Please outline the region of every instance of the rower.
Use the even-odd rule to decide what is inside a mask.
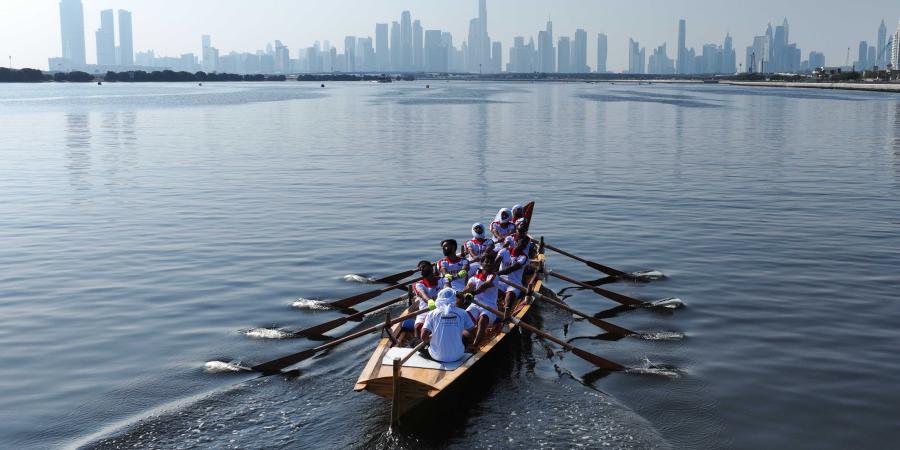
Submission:
[[[525,218],[524,215],[524,207],[520,204],[518,204],[512,207],[512,220],[514,223],[521,219]]]
[[[429,307],[435,300],[442,284],[431,262],[423,260],[419,262],[417,267],[420,271],[422,277],[421,281],[414,283],[412,288],[415,298],[413,306],[413,310],[420,310]],[[412,318],[402,322],[400,332],[398,336],[398,341],[402,344],[409,338],[413,336],[419,336],[425,320],[425,315],[421,314],[412,319]]]
[[[523,272],[529,261],[528,255],[525,252],[529,244],[530,239],[526,237],[522,237],[512,246],[503,249],[498,253],[497,258],[500,262],[498,276],[506,276],[512,281],[520,285],[522,284]],[[501,280],[496,281],[504,299],[505,314],[507,317],[513,309],[514,304],[522,293],[519,289],[506,284]]]
[[[475,326],[467,312],[461,308],[457,306],[457,295],[455,290],[451,288],[444,288],[438,294],[436,309],[426,314],[421,334],[422,340],[429,344],[428,353],[433,360],[440,362],[453,362],[462,359],[465,353],[464,339],[469,337],[468,330]]]
[[[442,287],[450,287],[457,290],[461,290],[465,287],[468,277],[470,266],[469,259],[461,258],[457,255],[458,244],[456,240],[452,239],[443,240],[441,244],[442,251],[445,257],[437,262],[438,269],[441,277],[444,281]]]
[[[499,212],[490,226],[491,231],[497,242],[501,242],[508,236],[512,235],[515,231],[515,225],[512,219],[512,214],[511,210],[507,208],[503,208]]]
[[[499,260],[492,254],[485,257],[482,264],[470,279],[463,294],[472,294],[478,302],[491,308],[497,309],[498,294],[497,275]],[[497,316],[492,312],[472,302],[466,310],[476,324],[476,330],[472,342],[472,347],[470,352],[474,353],[480,341],[485,337],[488,327],[497,322]]]
[[[481,264],[482,259],[485,255],[494,245],[494,241],[488,238],[484,224],[476,223],[471,228],[472,239],[465,243],[463,249],[463,253],[470,262],[470,272],[474,273]]]

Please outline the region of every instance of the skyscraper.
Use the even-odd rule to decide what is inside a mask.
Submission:
[[[687,74],[686,65],[687,56],[686,51],[686,22],[684,18],[679,21],[678,48],[677,52],[676,73],[679,74]]]
[[[571,71],[578,73],[587,73],[591,71],[587,64],[587,34],[585,30],[581,29],[576,29],[573,50],[573,57],[571,62],[573,70]]]
[[[597,73],[607,73],[607,57],[608,53],[607,42],[607,36],[602,33],[598,34],[597,47]]]
[[[498,73],[502,71],[502,43],[498,41],[492,42],[491,51],[491,72]]]
[[[346,72],[357,72],[356,63],[356,49],[357,41],[356,37],[352,36],[346,36],[344,49],[345,49],[344,55],[346,59]]]
[[[62,45],[62,58],[67,59],[70,63],[84,65],[86,61],[83,8],[81,0],[61,0],[59,4],[60,12],[61,37]]]
[[[442,32],[439,30],[426,30],[424,33],[424,69],[428,72],[448,72],[448,55],[447,48],[442,41]]]
[[[877,50],[876,54],[877,62],[876,64],[881,68],[886,67],[887,63],[887,57],[889,50],[886,46],[887,44],[887,31],[886,26],[883,19],[878,29]]]
[[[639,42],[634,41],[633,39],[629,39],[629,68],[628,73],[635,74],[641,74],[645,73],[645,63],[646,59],[645,54],[645,49],[640,47]]]
[[[720,72],[724,74],[733,74],[737,72],[736,53],[733,47],[733,40],[729,33],[727,33],[724,42],[722,53],[722,65]]]
[[[556,71],[556,53],[553,44],[552,22],[548,21],[546,26],[546,30],[538,32],[538,55],[540,62],[540,71],[544,73],[551,73]]]
[[[557,49],[558,50],[557,67],[557,71],[560,73],[572,73],[573,71],[570,66],[571,46],[570,38],[566,36],[559,38]]]
[[[398,69],[404,71],[408,71],[412,69],[413,47],[413,43],[412,28],[411,15],[409,11],[403,11],[401,15],[400,30],[401,47],[400,62]]]
[[[390,57],[388,39],[388,24],[384,23],[380,23],[376,24],[375,39],[376,40],[375,44],[376,60],[377,60],[376,67],[378,71],[390,71]]]
[[[413,68],[416,70],[422,70],[424,67],[424,57],[423,34],[423,29],[419,20],[415,20],[413,23]]]
[[[130,66],[134,65],[134,50],[133,41],[132,18],[131,12],[119,9],[118,13],[119,25],[119,63],[124,66]]]
[[[866,70],[869,66],[867,59],[868,57],[868,45],[866,41],[860,41],[858,49],[858,59],[856,63],[856,70]]]
[[[115,32],[113,9],[100,11],[101,23],[101,27],[95,32],[97,55],[97,65],[116,65],[116,59]]]
[[[900,24],[898,24],[898,27],[893,36],[892,41],[890,61],[893,69],[896,70],[900,65]]]
[[[478,19],[479,37],[479,47],[478,51],[481,63],[484,67],[488,67],[492,66],[492,47],[490,38],[488,34],[486,0],[479,0],[479,15]]]
[[[212,47],[211,42],[211,36],[207,35],[203,35],[201,39],[202,43],[202,69],[208,73],[217,71],[219,53],[217,49]]]
[[[399,22],[394,21],[391,26],[390,35],[390,70],[397,71],[402,70],[401,63],[402,65],[402,49],[401,28]]]

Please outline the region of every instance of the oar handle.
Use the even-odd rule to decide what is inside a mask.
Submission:
[[[362,336],[373,333],[402,322],[406,320],[431,311],[431,308],[423,308],[423,309],[403,315],[389,321],[340,338],[317,347],[314,349],[316,352],[327,349]]]
[[[558,273],[554,271],[548,271],[549,275],[584,288],[594,291],[598,294],[624,305],[631,306],[645,306],[649,303],[626,296],[615,292],[592,286],[582,282]]]
[[[368,292],[360,294],[338,301],[328,303],[329,306],[340,309],[349,308],[363,302],[381,295],[391,290],[400,288],[404,288],[410,284],[420,281],[423,277],[419,277],[414,279]]]
[[[363,317],[368,314],[384,308],[400,301],[401,301],[407,297],[404,295],[389,300],[365,310],[318,325],[294,332],[294,336],[318,336],[327,332],[352,320]]]

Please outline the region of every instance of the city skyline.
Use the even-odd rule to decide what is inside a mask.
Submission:
[[[541,56],[540,70],[552,72],[559,66],[560,58],[556,51],[561,41],[581,55],[585,55],[586,64],[595,70],[597,63],[597,36],[602,33],[608,37],[608,51],[607,69],[616,72],[629,70],[627,45],[628,40],[640,41],[642,48],[657,49],[667,46],[670,53],[667,57],[679,64],[681,49],[678,30],[678,24],[681,17],[673,17],[665,23],[660,22],[662,14],[654,14],[653,20],[647,19],[646,24],[659,22],[660,26],[634,29],[629,34],[612,36],[615,26],[604,27],[583,22],[608,23],[613,13],[618,14],[617,6],[611,5],[605,11],[609,13],[605,20],[580,20],[582,24],[569,29],[567,24],[564,29],[559,23],[575,23],[564,12],[558,11],[551,16],[555,30],[546,30],[547,23],[528,31],[523,24],[511,18],[534,15],[533,11],[514,10],[510,15],[509,1],[499,0],[485,1],[473,0],[460,3],[458,8],[463,16],[468,15],[468,19],[461,21],[465,31],[459,32],[460,24],[450,22],[457,14],[438,20],[441,25],[432,22],[428,16],[418,16],[417,11],[421,10],[427,14],[433,14],[436,8],[428,5],[412,5],[410,12],[415,19],[416,29],[412,30],[413,24],[400,19],[402,40],[404,45],[402,56],[410,70],[416,70],[423,67],[425,56],[422,52],[423,32],[438,29],[452,34],[454,46],[459,49],[464,42],[477,44],[469,46],[467,58],[480,62],[481,67],[492,67],[484,72],[494,71],[496,63],[488,57],[499,43],[502,51],[502,71],[511,60],[515,36],[523,36],[526,43],[533,39],[539,53],[541,45],[551,48],[553,53]],[[133,5],[134,15],[138,18],[135,25],[134,51],[156,50],[156,55],[177,57],[183,53],[162,51],[154,42],[166,40],[176,35],[167,35],[165,40],[146,31],[145,27],[154,28],[154,21],[159,20],[160,14],[150,14],[150,21],[139,12],[148,11],[147,5],[132,1],[116,1],[84,0],[83,14],[84,18],[83,37],[85,43],[87,64],[97,62],[95,49],[109,48],[109,44],[101,45],[102,36],[109,36],[100,32],[106,27],[101,23],[102,10],[94,7],[112,6],[120,11],[118,19],[121,23],[123,11],[127,5]],[[321,43],[328,40],[343,52],[347,36],[378,41],[375,23],[393,24],[401,13],[398,9],[391,17],[373,17],[367,26],[345,36],[319,36],[310,42],[301,42],[291,38],[292,30],[283,36],[278,31],[270,31],[271,37],[255,47],[260,48],[279,39],[290,50],[289,58],[302,58],[301,51],[317,41]],[[734,42],[734,49],[738,52],[737,60],[743,65],[744,59],[743,48],[754,45],[754,37],[759,35],[758,30],[743,40],[735,33],[728,31],[725,23],[720,23],[721,34],[711,39],[700,37],[709,35],[711,27],[703,22],[692,20],[690,15],[686,15],[687,29],[686,47],[694,48],[699,54],[707,43],[717,43],[721,46],[725,36],[730,35]],[[872,44],[872,50],[876,52],[874,60],[883,61],[884,46],[880,44],[885,36],[893,36],[896,22],[890,18],[890,12],[900,10],[896,5],[884,8],[885,18],[876,20],[874,24],[853,35],[857,36],[846,46],[853,49],[850,63],[869,60],[857,57],[856,47],[862,40]],[[802,17],[791,17],[791,39],[802,51],[804,61],[811,51],[823,52],[830,65],[843,65],[844,47],[838,54],[829,54],[826,44],[816,45],[821,40],[808,38],[804,41],[801,34],[806,27]],[[210,35],[220,44],[216,46],[221,52],[238,51],[255,52],[253,47],[229,47],[228,42],[233,41],[233,36],[196,29],[187,43],[177,44],[202,60],[205,49],[199,45],[200,35]],[[57,11],[50,17],[57,22],[54,27],[58,42],[66,43],[66,39],[61,39],[59,25],[61,5],[55,0],[51,2]],[[5,17],[25,7],[16,0],[13,4],[4,6]],[[508,39],[499,36],[495,29],[508,29],[511,21],[514,26],[514,35]],[[8,51],[13,57],[13,65],[17,67],[28,66],[43,68],[48,64],[15,64],[20,59],[15,52]],[[413,33],[417,43],[418,54],[406,53]],[[667,30],[661,34],[668,35],[664,40],[655,40],[641,37]],[[413,2],[393,1],[378,6],[382,9],[388,6],[399,6]],[[120,41],[127,27],[130,35],[131,27],[115,26]],[[888,25],[885,33],[876,33],[876,29],[882,20]],[[773,17],[766,22],[754,25],[757,29],[776,22]],[[466,61],[465,68],[470,71],[479,64]],[[563,64],[574,66],[567,51],[567,56],[562,60]],[[65,52],[58,48],[47,56],[60,56]],[[867,17],[877,14],[877,8],[867,8]],[[251,27],[241,27],[241,33],[254,34]],[[34,41],[42,41],[53,33],[46,32]],[[577,38],[582,35],[587,37],[583,44],[576,45]],[[11,40],[3,39],[0,43],[5,51]],[[216,11],[224,11],[238,7],[238,5],[228,5]],[[545,30],[544,41],[541,40],[540,29]],[[568,68],[572,72],[578,72],[582,69]],[[535,2],[524,3],[538,5],[544,2]],[[489,14],[492,18],[489,24],[486,19]],[[585,3],[573,1],[572,5]],[[291,5],[281,5],[289,10]],[[65,0],[61,3],[69,3],[73,0]],[[328,11],[320,11],[326,17]],[[646,60],[642,68],[647,69]],[[29,2],[28,7],[35,6]],[[164,0],[157,3],[168,3]],[[110,58],[107,52],[106,61]],[[130,15],[127,10],[123,13]],[[549,5],[542,5],[549,9]],[[261,2],[269,4],[274,2]]]

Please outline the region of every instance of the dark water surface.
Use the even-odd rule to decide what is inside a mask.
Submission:
[[[431,83],[317,85],[290,82],[277,84],[0,85],[0,446],[12,448],[92,447],[107,448],[586,447],[651,448],[885,448],[900,438],[898,377],[900,330],[900,97],[888,94],[663,85]],[[671,278],[648,284],[617,283],[609,288],[645,299],[681,297],[688,306],[669,315],[645,311],[625,312],[609,320],[635,330],[685,332],[684,341],[578,339],[576,345],[633,367],[654,363],[676,367],[679,377],[597,373],[585,362],[529,336],[520,336],[498,363],[488,367],[464,414],[428,433],[441,438],[387,434],[389,404],[378,397],[351,389],[376,340],[360,339],[301,366],[300,378],[260,378],[203,371],[207,360],[259,362],[308,347],[310,341],[249,338],[247,329],[309,326],[339,315],[291,306],[298,299],[337,299],[371,287],[344,281],[345,274],[387,275],[438,255],[437,242],[448,237],[465,238],[472,222],[490,219],[498,208],[531,199],[538,203],[533,231],[561,247],[624,270],[659,269]],[[598,329],[544,306],[536,317],[548,329],[567,338],[596,336]],[[552,269],[586,280],[600,276],[584,265],[550,254]],[[591,294],[577,293],[568,302],[595,313],[615,305]],[[375,317],[339,330],[345,332],[378,322]]]

